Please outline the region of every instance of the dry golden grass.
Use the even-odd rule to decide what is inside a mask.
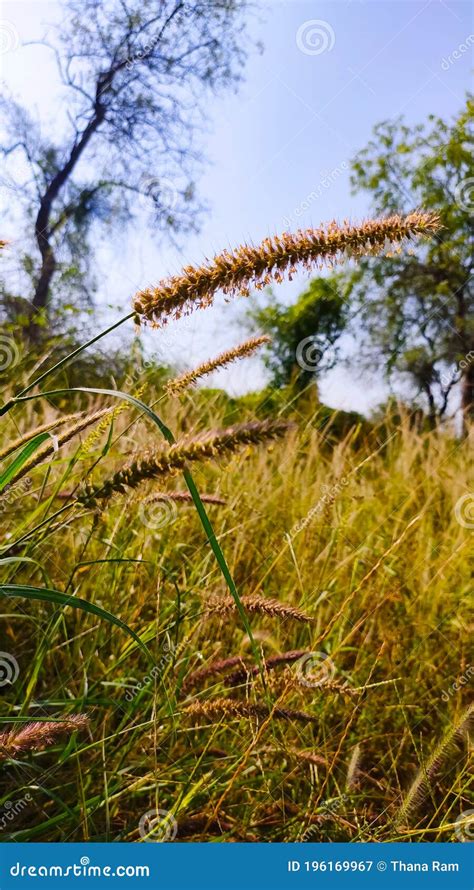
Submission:
[[[311,826],[311,840],[452,840],[457,817],[469,807],[469,750],[464,734],[450,749],[441,769],[432,770],[438,751],[462,719],[472,691],[468,668],[472,623],[468,561],[473,532],[458,521],[457,504],[466,491],[469,442],[455,440],[446,430],[419,434],[405,417],[339,437],[320,424],[321,412],[302,402],[286,439],[224,455],[219,462],[194,463],[199,489],[225,501],[212,518],[243,602],[277,602],[282,608],[248,610],[251,629],[265,663],[263,678],[240,618],[225,595],[226,613],[209,616],[205,599],[223,584],[195,513],[178,500],[153,528],[144,522],[133,490],[109,501],[101,513],[73,506],[53,520],[51,495],[65,486],[74,490],[101,454],[99,449],[70,465],[80,441],[69,441],[43,465],[31,469],[28,492],[9,487],[3,516],[7,547],[1,555],[23,560],[2,564],[2,582],[54,587],[111,610],[136,631],[153,653],[153,666],[123,632],[90,615],[41,603],[11,600],[0,648],[16,658],[20,676],[4,693],[4,715],[19,705],[30,718],[87,713],[92,739],[63,740],[61,757],[37,751],[34,764],[3,771],[2,799],[12,800],[29,788],[34,801],[10,829],[16,840],[137,840],[139,817],[153,806],[169,809],[183,826],[182,840],[220,836],[224,839],[296,840]],[[140,458],[138,451],[156,449],[156,432],[144,420],[124,411],[116,421],[112,447],[94,473],[105,476]],[[201,430],[229,425],[228,408],[196,391],[191,394],[200,426],[189,430],[190,404],[172,400],[165,406],[165,419],[176,433],[202,441]],[[311,686],[314,670],[301,678],[297,660],[284,664],[285,653],[313,653],[331,672]],[[51,791],[46,815],[36,790],[39,769],[42,787]],[[141,498],[155,495],[155,480],[142,481]],[[280,618],[287,611],[312,617],[310,623]],[[275,805],[287,800],[286,818],[276,817]],[[409,804],[423,792],[422,808]],[[230,670],[212,670],[220,659]],[[149,383],[147,401],[155,395]]]

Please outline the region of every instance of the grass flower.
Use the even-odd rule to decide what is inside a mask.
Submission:
[[[0,733],[0,759],[8,759],[27,752],[40,750],[55,743],[61,735],[85,728],[88,724],[88,718],[84,715],[73,715],[58,721],[33,722],[24,725],[20,728]]]
[[[459,757],[460,746],[465,742],[474,726],[474,702],[460,715],[457,721],[453,724],[444,736],[425,765],[419,771],[408,791],[403,801],[396,818],[397,824],[404,823],[424,805],[431,792],[433,786],[439,778],[450,757]]]
[[[259,719],[274,718],[304,722],[318,722],[318,718],[305,712],[296,710],[277,708],[268,708],[267,706],[229,698],[218,698],[205,702],[194,702],[184,710],[189,716],[197,718],[201,717],[212,720],[221,719],[255,718]]]
[[[237,360],[248,357],[264,344],[270,342],[269,336],[261,336],[248,339],[239,345],[222,353],[213,359],[203,363],[193,370],[189,371],[174,379],[168,382],[166,388],[168,393],[173,396],[178,394],[188,387],[195,384],[197,380],[207,375],[218,368],[224,367]]]
[[[210,434],[194,440],[178,442],[166,450],[140,458],[117,472],[109,479],[98,485],[86,484],[79,493],[78,500],[86,505],[93,505],[97,499],[107,499],[116,492],[123,493],[129,488],[134,489],[145,480],[171,475],[185,468],[187,462],[199,462],[216,459],[224,455],[233,453],[243,446],[256,445],[283,436],[291,426],[288,422],[269,420],[238,425]]]
[[[393,245],[400,245],[418,236],[429,235],[438,228],[438,217],[433,214],[414,212],[405,217],[394,215],[385,219],[368,221],[358,225],[330,223],[326,227],[283,234],[267,238],[259,246],[243,245],[233,251],[226,250],[200,266],[186,266],[180,275],[162,280],[155,288],[147,288],[137,293],[133,302],[138,321],[148,322],[157,327],[163,326],[169,320],[211,305],[216,294],[220,291],[229,296],[249,295],[251,285],[260,290],[272,281],[281,282],[285,273],[291,278],[298,265],[308,270],[325,262],[333,263],[346,258],[380,253]]]
[[[293,606],[283,603],[276,599],[268,598],[256,594],[242,598],[242,603],[247,612],[255,614],[263,614],[284,619],[289,619],[301,622],[308,623],[312,621],[312,617],[308,615],[301,610]],[[205,607],[208,612],[224,616],[237,610],[234,599],[229,596],[210,596],[206,601]]]
[[[0,461],[2,461],[12,453],[24,445],[36,436],[55,428],[63,426],[68,423],[77,421],[84,416],[84,412],[79,412],[54,419],[24,434],[11,442],[0,451]]]
[[[248,665],[241,656],[233,656],[226,659],[218,660],[195,671],[188,676],[183,684],[183,688],[199,686],[206,680],[226,673],[233,668],[237,668],[226,679],[226,685],[235,685],[259,674],[260,667]],[[308,650],[293,650],[268,657],[263,663],[265,671],[270,671],[281,665],[286,665],[296,661],[306,654]]]
[[[41,449],[27,461],[23,465],[14,478],[12,484],[14,484],[51,456],[63,445],[97,421],[109,414],[111,410],[109,407],[98,411],[92,414],[81,417],[72,427],[53,439],[51,443]]]

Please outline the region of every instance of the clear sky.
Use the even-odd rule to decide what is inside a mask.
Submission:
[[[183,237],[181,252],[160,242],[147,227],[147,211],[143,210],[143,223],[128,234],[127,243],[119,238],[100,249],[101,287],[97,299],[101,307],[128,308],[133,292],[190,263],[247,239],[257,240],[286,228],[305,227],[335,218],[356,220],[370,213],[367,195],[350,195],[349,160],[367,143],[376,122],[404,115],[408,123],[421,122],[431,113],[451,118],[461,109],[467,89],[472,88],[472,48],[462,49],[474,29],[471,4],[460,0],[337,0],[326,2],[307,0],[266,0],[251,30],[264,43],[264,53],[250,58],[239,94],[212,101],[208,109],[208,129],[201,140],[208,164],[199,182],[200,192],[211,207],[199,234]],[[57,85],[52,55],[42,48],[21,45],[41,36],[45,23],[54,20],[61,4],[50,0],[5,0],[0,7],[0,62],[2,79],[15,96],[38,111],[46,125],[54,119]],[[221,299],[218,305],[162,332],[147,334],[147,348],[159,356],[190,366],[241,340],[245,300],[225,305]],[[320,394],[329,405],[364,411],[384,396],[383,384],[377,371],[365,378],[339,367],[323,380]],[[259,361],[251,361],[215,375],[212,382],[236,392],[258,387],[265,378]],[[308,279],[303,277],[279,287],[278,295],[290,302]]]

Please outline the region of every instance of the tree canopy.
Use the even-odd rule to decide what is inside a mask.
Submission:
[[[459,383],[461,404],[465,413],[474,410],[474,323],[473,308],[474,286],[474,162],[473,99],[468,95],[465,107],[454,121],[445,121],[432,115],[425,124],[410,127],[401,120],[380,123],[375,129],[373,138],[354,160],[352,181],[355,189],[370,192],[375,212],[404,212],[415,207],[436,210],[442,226],[435,238],[393,256],[363,260],[353,280],[353,301],[357,308],[358,331],[364,336],[368,355],[382,361],[388,379],[409,378],[414,399],[422,395],[432,421],[445,414],[452,391]]]
[[[125,225],[147,201],[153,212],[153,227],[170,235],[196,227],[202,205],[196,195],[195,176],[200,159],[195,136],[204,119],[203,100],[208,92],[231,86],[239,80],[246,54],[245,16],[247,0],[64,0],[64,18],[44,43],[54,54],[62,84],[64,104],[56,109],[62,126],[53,125],[48,136],[43,123],[33,118],[27,108],[6,97],[1,100],[4,122],[0,148],[9,163],[4,184],[12,186],[11,197],[21,199],[26,225],[26,246],[21,262],[31,291],[31,303],[37,319],[66,281],[68,295],[94,292],[90,266],[99,224]],[[16,294],[4,293],[4,307],[12,314],[20,312]]]
[[[341,273],[313,279],[294,304],[285,306],[272,295],[268,305],[252,309],[249,314],[252,326],[271,337],[265,362],[271,373],[272,385],[278,387],[294,382],[299,389],[315,381],[317,375],[330,369],[335,363],[337,356],[337,341],[346,323],[348,305],[347,298],[351,285]]]

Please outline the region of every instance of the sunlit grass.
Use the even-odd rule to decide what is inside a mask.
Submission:
[[[100,481],[158,443],[155,428],[131,408],[121,412],[86,453],[80,451],[80,436],[30,471],[31,484],[5,489],[0,583],[55,589],[114,614],[135,632],[152,653],[152,663],[126,632],[93,614],[44,602],[3,599],[1,648],[18,662],[18,678],[2,687],[2,719],[44,719],[86,713],[90,729],[60,739],[48,749],[5,759],[1,767],[1,803],[32,797],[3,828],[3,837],[19,840],[141,840],[140,818],[150,810],[167,810],[178,822],[177,840],[455,840],[456,821],[469,807],[469,759],[464,727],[439,764],[421,804],[399,818],[411,789],[448,732],[461,720],[470,698],[469,643],[471,633],[469,556],[473,535],[457,506],[467,490],[469,444],[444,431],[419,433],[405,416],[337,435],[310,401],[299,400],[290,417],[296,424],[283,441],[248,448],[214,463],[192,465],[198,491],[225,501],[205,506],[241,598],[263,596],[311,615],[312,622],[295,621],[288,613],[248,612],[247,618],[262,661],[259,666],[238,610],[220,614],[208,609],[208,599],[229,594],[196,512],[187,502],[148,500],[159,491],[183,491],[182,478],[147,480],[138,489],[114,494],[101,510],[71,504],[83,478]],[[236,407],[217,396],[193,390],[162,404],[164,421],[179,439],[228,426]],[[25,403],[4,419],[0,447],[50,420],[57,411]],[[185,682],[193,671],[238,656],[247,678],[229,684],[228,673],[211,673],[198,685]],[[265,667],[265,660],[296,650],[312,653],[311,659]],[[148,405],[160,397],[149,375],[136,373]],[[106,398],[91,397],[89,413],[111,404]],[[240,423],[256,419],[237,405]],[[85,405],[70,399],[63,414]],[[224,699],[238,704],[212,708]]]

